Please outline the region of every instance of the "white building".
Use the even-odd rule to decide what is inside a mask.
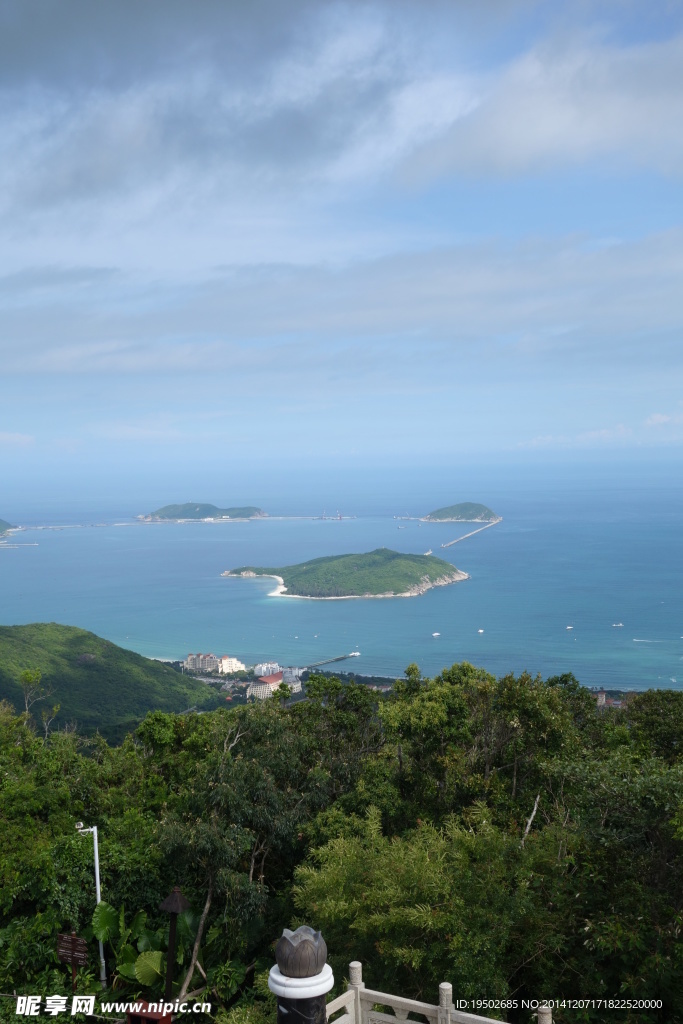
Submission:
[[[187,671],[203,671],[210,672],[219,670],[219,661],[214,654],[206,654],[199,653],[195,654],[189,654],[183,665]]]
[[[247,698],[252,696],[260,700],[267,699],[273,696],[280,686],[281,681],[275,682],[269,682],[264,679],[260,679],[248,686],[246,694]]]
[[[228,674],[246,671],[246,665],[236,658],[224,655],[219,660],[219,672],[222,674]]]
[[[272,688],[267,683],[255,682],[249,685],[246,692],[246,698],[253,697],[259,700],[269,699],[273,694]]]
[[[260,663],[254,666],[254,674],[257,676],[267,676],[276,674],[281,671],[280,665],[276,662],[269,663]]]
[[[261,677],[247,688],[247,698],[253,696],[258,699],[266,699],[273,695],[279,688],[283,682],[283,674],[282,671],[271,675]]]
[[[292,694],[301,692],[302,686],[300,677],[304,669],[293,667],[283,668],[283,684],[288,686]]]

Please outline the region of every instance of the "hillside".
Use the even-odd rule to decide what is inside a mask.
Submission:
[[[351,597],[375,597],[414,596],[436,586],[454,582],[467,578],[467,574],[460,571],[447,561],[431,556],[400,553],[386,548],[381,548],[368,553],[317,558],[306,563],[276,568],[252,567],[248,566],[226,571],[223,576],[272,576],[282,580],[287,592],[285,596],[324,599]]]
[[[244,519],[265,517],[267,514],[257,507],[252,506],[220,508],[212,504],[204,503],[193,503],[189,503],[168,505],[156,510],[143,518],[150,520],[199,520],[211,518],[216,519]]]
[[[423,517],[423,521],[448,521],[471,522],[496,522],[500,517],[489,508],[482,504],[469,502],[463,502],[435,510]]]
[[[213,690],[177,672],[168,666],[123,649],[85,630],[53,623],[37,623],[28,625],[0,627],[0,699],[8,700],[20,712],[24,707],[22,691],[18,681],[22,670],[39,668],[42,673],[42,683],[53,691],[51,698],[33,705],[33,716],[39,724],[41,708],[59,703],[62,707],[54,724],[57,728],[68,722],[76,722],[81,732],[99,731],[110,739],[119,738],[153,709],[180,712],[190,707],[213,708],[219,703]]]
[[[9,530],[14,528],[11,524],[4,520],[0,518],[0,536],[2,536]]]

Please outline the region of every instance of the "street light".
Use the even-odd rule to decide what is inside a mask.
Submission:
[[[86,828],[83,822],[78,821],[75,826],[80,835],[84,835],[89,833],[93,834],[96,897],[96,904],[101,903],[101,897],[99,867],[98,836],[97,826]],[[102,988],[106,989],[107,984],[106,973],[106,968],[102,941],[99,939],[100,973],[100,980]]]

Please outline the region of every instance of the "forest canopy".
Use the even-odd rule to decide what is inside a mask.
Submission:
[[[122,997],[162,991],[169,923],[158,904],[178,884],[192,907],[181,916],[174,990],[207,992],[221,1024],[262,1024],[275,1018],[264,981],[281,928],[306,923],[322,929],[340,991],[351,959],[361,960],[369,987],[435,1002],[440,981],[449,980],[459,998],[613,997],[662,1000],[662,1010],[554,1011],[554,1021],[683,1022],[681,910],[683,898],[683,694],[664,691],[635,694],[620,708],[597,709],[595,698],[569,674],[544,680],[525,674],[497,678],[464,662],[426,680],[413,665],[386,698],[361,685],[318,675],[308,679],[306,699],[290,704],[277,700],[203,714],[151,713],[118,747],[68,731],[45,732],[6,703],[0,710],[0,993],[69,992],[70,972],[55,959],[56,934],[74,929],[88,941],[92,963],[78,972],[79,991],[97,991],[97,937],[104,937],[109,980]],[[92,839],[74,830],[77,819],[98,828],[104,902],[93,923]],[[487,1012],[529,1023],[527,1011]]]

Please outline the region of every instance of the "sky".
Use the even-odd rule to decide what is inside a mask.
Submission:
[[[683,451],[683,132],[683,5],[675,0],[650,5],[631,0],[395,0],[336,3],[325,0],[145,0],[101,4],[86,0],[0,0],[0,487],[14,509],[21,494],[140,491],[163,500],[249,501],[264,485],[353,471],[361,475],[431,465],[453,471],[468,465],[679,465]]]

